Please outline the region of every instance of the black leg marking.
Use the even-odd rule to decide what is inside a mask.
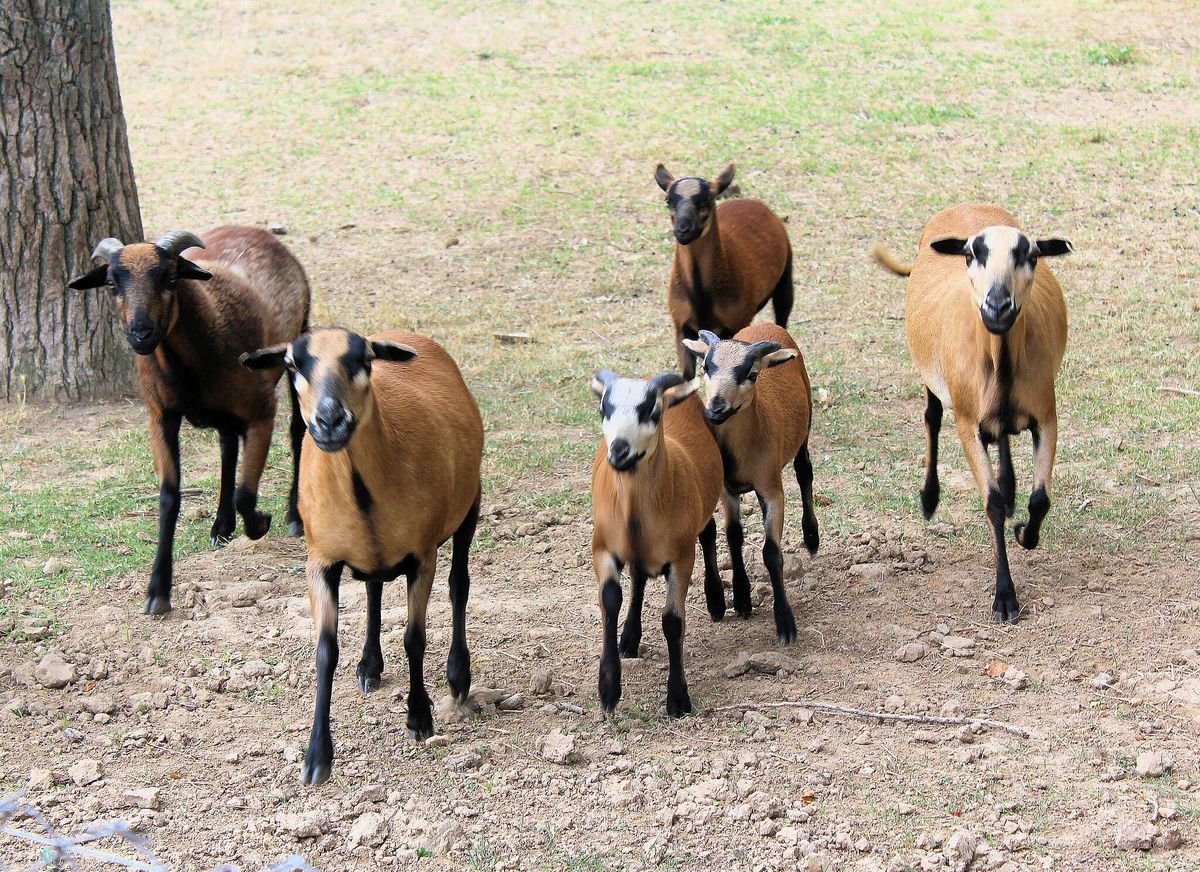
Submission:
[[[615,579],[607,579],[601,590],[601,599],[603,607],[602,648],[598,684],[599,697],[604,711],[612,712],[619,701],[621,694],[621,665],[617,650],[617,626],[622,600],[621,584]]]
[[[179,431],[181,423],[181,416],[164,414],[158,423],[159,431],[158,436],[165,447],[174,471],[173,475],[164,475],[160,484],[158,537],[156,553],[143,610],[145,614],[162,615],[171,610],[170,598],[173,579],[173,546],[177,521],[180,509],[180,470]]]
[[[380,641],[381,619],[381,604],[383,585],[382,581],[367,581],[366,585],[367,599],[367,623],[366,636],[362,656],[356,671],[358,686],[361,692],[366,694],[378,689],[381,685],[382,673],[384,664]]]
[[[1016,623],[1019,615],[1019,606],[1008,562],[1005,538],[1005,511],[1004,498],[998,488],[994,488],[989,491],[987,502],[987,515],[992,531],[996,565],[996,586],[993,610],[995,619],[999,622]]]
[[[753,609],[751,602],[749,579],[745,568],[743,552],[744,538],[740,515],[740,503],[735,496],[736,509],[728,514],[726,521],[726,529],[727,543],[731,558],[733,603],[735,612],[740,618],[747,619],[751,616]]]
[[[722,581],[717,567],[716,548],[717,533],[715,518],[711,518],[699,536],[704,563],[705,579],[705,592],[706,604],[711,618],[715,623],[723,619],[726,608]]]
[[[630,566],[631,586],[631,598],[619,642],[619,653],[622,658],[632,659],[640,657],[640,646],[642,638],[642,614],[647,573],[644,568],[635,563]],[[620,602],[618,599],[618,611]]]
[[[1028,523],[1017,523],[1014,528],[1014,534],[1018,543],[1027,549],[1035,549],[1039,543],[1040,535],[1040,528],[1050,508],[1050,501],[1044,487],[1039,487],[1031,493],[1028,504],[1029,514]]]
[[[314,717],[302,777],[302,783],[317,786],[327,781],[330,775],[334,756],[334,750],[331,732],[330,709],[333,679],[339,657],[336,623],[332,629],[321,629],[316,653],[317,687]],[[334,608],[337,608],[342,564],[335,564],[325,571],[325,582]]]
[[[764,545],[762,555],[770,577],[773,592],[774,606],[774,616],[779,642],[784,645],[792,644],[797,638],[796,622],[788,599],[782,576],[783,560],[781,549],[777,543],[768,538]]]
[[[238,512],[242,517],[244,530],[247,537],[253,540],[259,539],[266,535],[271,525],[271,514],[257,511],[257,493],[239,486],[235,491],[234,501]]]
[[[1011,455],[1010,436],[1006,433],[1001,433],[997,445],[999,474],[998,479],[998,485],[1004,501],[1006,516],[1011,518],[1015,510],[1016,484]]]
[[[211,530],[211,547],[217,547],[228,542],[231,538],[235,528],[237,518],[234,506],[234,489],[238,454],[239,436],[234,430],[219,430],[221,460],[220,483],[217,510]]]
[[[426,647],[426,631],[423,622],[413,620],[413,609],[410,601],[408,626],[404,638],[404,645],[409,664],[410,680],[410,688],[408,698],[409,711],[407,721],[408,734],[411,739],[422,741],[433,735],[434,729],[432,713],[432,705],[423,679],[423,664]],[[421,571],[421,561],[414,560],[408,574],[407,583],[410,591],[418,582],[418,577]]]
[[[682,665],[683,619],[674,611],[668,607],[662,614],[662,627],[668,650],[669,660],[669,670],[667,686],[666,709],[669,717],[678,718],[693,711]]]
[[[800,449],[794,460],[794,469],[802,496],[802,527],[804,543],[810,555],[815,555],[819,548],[820,539],[813,498],[813,471],[807,441]]]
[[[298,508],[298,482],[302,445],[307,429],[300,410],[298,397],[294,383],[290,373],[285,373],[291,405],[290,437],[292,456],[292,471],[293,475],[286,518],[290,535],[297,537],[303,536],[304,531],[303,521]]]
[[[927,405],[924,417],[928,439],[925,483],[920,493],[922,510],[926,519],[931,518],[937,507],[940,497],[940,487],[937,468],[938,454],[938,440],[944,413],[943,406],[939,398],[926,387]]]
[[[470,590],[469,554],[477,526],[480,508],[480,497],[477,498],[453,536],[452,560],[449,580],[452,611],[452,637],[447,664],[447,680],[452,693],[460,703],[465,702],[471,683],[471,660],[466,638],[466,613]]]
[[[794,301],[793,266],[793,258],[790,246],[784,270],[771,296],[772,304],[775,317],[775,323],[786,329]]]

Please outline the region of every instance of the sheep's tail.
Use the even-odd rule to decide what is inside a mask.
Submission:
[[[882,243],[877,241],[872,244],[870,251],[871,256],[885,268],[898,275],[907,276],[911,274],[913,266],[911,262],[906,264],[899,261]]]

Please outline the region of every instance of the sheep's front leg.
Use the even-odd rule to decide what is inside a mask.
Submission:
[[[740,513],[740,501],[738,496],[725,489],[722,496],[722,506],[725,520],[727,543],[731,559],[733,604],[736,614],[743,619],[748,619],[753,611],[749,578],[745,567],[743,554],[744,536]]]
[[[219,433],[221,460],[220,481],[217,510],[211,530],[211,546],[215,548],[228,542],[236,526],[236,514],[234,504],[234,491],[239,443],[238,433],[232,429],[221,429]]]
[[[620,582],[621,564],[612,553],[602,549],[593,548],[593,565],[597,580],[602,630],[602,646],[598,682],[599,697],[604,711],[609,714],[614,710],[621,696],[621,665],[618,653],[617,626],[622,600],[622,594]]]
[[[717,564],[716,545],[717,535],[715,518],[711,518],[698,538],[702,551],[705,575],[705,594],[706,604],[712,620],[717,623],[722,620],[726,610],[726,604],[723,587]]]
[[[781,543],[785,509],[785,498],[782,481],[772,483],[774,487],[758,495],[762,509],[765,538],[762,556],[772,584],[774,620],[780,644],[787,645],[793,643],[797,637],[796,624],[783,581],[783,559]]]
[[[631,580],[631,596],[619,643],[619,653],[622,658],[632,659],[640,657],[640,647],[642,636],[642,613],[647,576],[645,570],[634,563],[630,566]]]
[[[691,712],[692,708],[682,662],[683,642],[685,630],[685,612],[687,592],[695,560],[694,545],[689,553],[666,568],[667,594],[666,603],[662,615],[662,628],[668,651],[669,660],[666,703],[667,715],[673,718],[681,717]]]
[[[1031,428],[1034,453],[1034,480],[1028,503],[1029,519],[1027,523],[1017,523],[1014,528],[1016,541],[1028,550],[1038,546],[1041,526],[1050,508],[1049,487],[1056,452],[1057,432],[1056,418],[1051,417],[1044,421],[1034,424]]]
[[[366,694],[378,689],[381,685],[382,673],[384,664],[380,642],[381,622],[381,605],[383,581],[367,581],[366,585],[367,601],[367,619],[366,636],[362,656],[356,670],[357,683],[361,693]]]
[[[269,451],[274,415],[274,404],[272,403],[270,417],[253,422],[248,426],[241,480],[235,491],[235,504],[238,512],[242,517],[245,534],[251,539],[258,539],[266,535],[271,525],[271,515],[257,510],[258,489]]]
[[[154,459],[160,482],[158,533],[157,549],[143,610],[145,614],[162,615],[171,610],[170,598],[173,579],[173,546],[180,506],[180,462],[179,433],[182,416],[169,412],[162,412],[156,415],[152,413],[149,426]]]
[[[327,781],[331,772],[334,754],[331,732],[330,710],[333,679],[339,657],[337,633],[338,627],[339,589],[342,563],[332,564],[310,557],[306,567],[312,616],[318,633],[316,658],[317,676],[317,687],[314,717],[302,777],[303,784],[317,786]]]
[[[1008,562],[1005,537],[1006,510],[1004,497],[995,480],[986,447],[980,438],[976,422],[959,418],[957,428],[967,461],[973,473],[985,505],[986,513],[991,529],[996,566],[996,579],[993,615],[998,622],[1016,623],[1019,613],[1019,606]]]
[[[427,607],[436,566],[437,554],[436,549],[420,558],[419,563],[408,575],[408,624],[404,638],[404,644],[409,663],[410,683],[407,726],[409,737],[421,742],[434,734],[434,728],[431,701],[424,681],[423,664],[426,647],[426,623]]]

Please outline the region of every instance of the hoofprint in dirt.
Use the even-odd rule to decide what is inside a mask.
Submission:
[[[365,616],[362,584],[343,585],[342,655],[333,707],[337,763],[332,782],[316,790],[298,784],[314,694],[313,648],[300,542],[276,536],[187,557],[178,566],[176,608],[164,621],[140,616],[141,575],[83,596],[57,636],[32,623],[26,641],[9,642],[0,682],[0,777],[5,791],[20,789],[65,833],[114,816],[133,821],[175,869],[234,861],[249,869],[297,852],[324,869],[405,867],[505,869],[780,868],[1008,869],[1193,868],[1199,860],[1200,602],[1191,568],[1144,564],[1100,568],[1045,551],[1019,555],[1017,567],[1026,614],[1015,628],[987,623],[987,553],[953,553],[934,536],[909,540],[883,531],[830,539],[818,559],[787,554],[788,586],[802,631],[795,647],[776,646],[765,577],[757,579],[754,617],[711,624],[694,588],[685,653],[696,716],[676,722],[664,717],[665,647],[651,631],[641,659],[625,661],[624,696],[613,720],[601,719],[595,695],[599,626],[587,549],[590,519],[544,513],[535,523],[493,506],[484,519],[494,544],[479,551],[467,624],[482,711],[458,723],[438,712],[439,737],[420,747],[405,739],[404,605],[395,584],[384,589],[384,688],[364,699],[352,679]],[[875,711],[997,720],[1027,729],[1030,739],[989,728],[880,723],[799,708],[712,711],[736,703],[817,700]],[[431,608],[427,678],[441,688],[450,627],[443,566]],[[22,845],[0,836],[0,860],[29,860]],[[662,590],[650,589],[647,615],[661,607]]]

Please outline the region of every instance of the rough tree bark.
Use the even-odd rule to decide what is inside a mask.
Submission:
[[[108,0],[0,0],[0,222],[0,398],[82,400],[130,393],[133,380],[131,359],[110,296],[105,290],[70,291],[65,282],[91,266],[90,253],[97,240],[112,235],[127,241],[142,239],[141,219],[118,86]]]

